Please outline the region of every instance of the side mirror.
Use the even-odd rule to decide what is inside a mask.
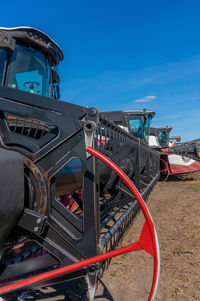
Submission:
[[[59,86],[60,82],[60,78],[57,72],[56,71],[52,69],[51,72],[52,70],[52,80],[53,90],[53,94],[55,99],[59,99],[60,97],[60,88]]]
[[[52,70],[52,80],[53,84],[60,84],[60,78],[58,74],[55,70]]]
[[[140,119],[142,124],[144,125],[146,122],[146,120],[145,116],[141,115]]]
[[[55,99],[59,99],[60,97],[60,89],[59,85],[55,85],[54,93],[54,97]]]

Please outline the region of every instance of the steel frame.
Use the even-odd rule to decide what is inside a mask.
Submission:
[[[54,263],[63,266],[100,254],[104,250],[114,250],[121,240],[137,212],[138,208],[137,203],[123,183],[117,176],[110,174],[108,181],[100,181],[100,174],[102,166],[97,159],[86,153],[87,146],[91,146],[110,158],[117,164],[123,167],[131,180],[145,199],[146,199],[159,177],[159,168],[160,157],[159,153],[128,133],[106,118],[95,109],[80,106],[27,93],[14,89],[0,86],[0,126],[1,148],[17,152],[22,155],[25,167],[29,172],[27,176],[31,175],[35,193],[34,202],[29,202],[25,199],[26,214],[36,214],[43,219],[43,225],[40,232],[35,232],[35,220],[32,216],[32,225],[22,219],[24,212],[18,222],[21,230],[29,231],[31,236],[27,240],[35,241],[48,250],[48,256],[55,259]],[[79,218],[64,208],[55,198],[55,175],[73,158],[78,158],[82,161],[83,173],[83,218]],[[83,269],[77,272],[79,276],[86,274],[87,270]],[[9,273],[15,274],[16,263]],[[67,278],[78,277],[72,273]],[[49,281],[45,281],[42,286],[47,285]],[[107,263],[102,266],[103,272]]]

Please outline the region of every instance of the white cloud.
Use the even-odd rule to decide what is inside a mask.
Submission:
[[[158,98],[154,95],[149,95],[151,96],[146,96],[136,100],[134,102],[138,103],[141,102],[151,102],[152,100]]]
[[[200,100],[200,97],[192,97],[192,100]]]

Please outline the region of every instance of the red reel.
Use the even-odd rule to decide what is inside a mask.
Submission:
[[[60,268],[23,280],[17,282],[0,288],[0,294],[2,295],[30,285],[36,283],[52,278],[56,277],[83,267],[94,264],[98,262],[103,261],[122,254],[134,251],[144,250],[148,253],[154,257],[154,272],[151,290],[149,296],[148,301],[151,301],[155,300],[156,295],[158,287],[159,278],[160,270],[160,257],[158,240],[156,230],[151,216],[147,206],[137,189],[125,173],[115,164],[108,158],[99,152],[89,146],[86,151],[93,155],[102,161],[108,166],[115,171],[122,180],[127,186],[133,194],[138,202],[140,206],[146,220],[143,227],[139,240],[125,247],[114,250],[73,264]]]

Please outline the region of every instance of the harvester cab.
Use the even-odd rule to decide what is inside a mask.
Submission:
[[[0,27],[0,84],[34,94],[58,99],[60,95],[59,85],[60,81],[56,68],[61,60],[63,59],[63,53],[60,47],[46,34],[34,28],[26,27],[4,28]]]
[[[146,109],[143,109],[143,111],[117,111],[103,112],[104,115],[111,120],[137,138],[144,142],[148,143],[149,138],[151,121],[155,114],[155,112],[150,111],[146,111]]]
[[[157,148],[164,148],[169,147],[169,139],[170,133],[172,129],[172,127],[171,127],[165,126],[167,127],[151,127],[150,129],[150,133],[149,144],[154,147]]]

